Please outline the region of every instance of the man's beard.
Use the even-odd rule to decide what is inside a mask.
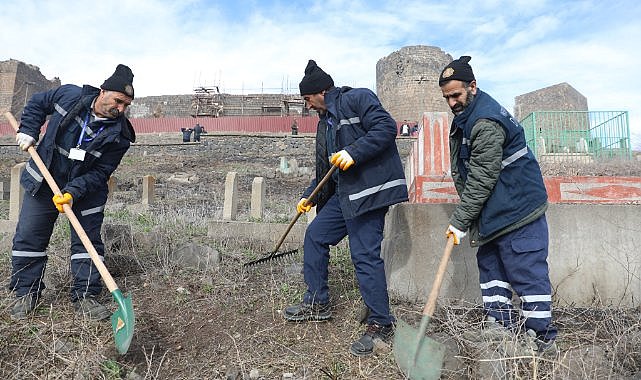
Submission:
[[[110,109],[109,108],[108,113],[109,117],[114,119],[118,117],[120,115],[120,111],[118,109],[114,108]]]
[[[463,104],[459,103],[456,103],[455,106],[451,108],[451,109],[454,114],[454,115],[458,115],[464,112],[467,107],[471,104],[474,99],[475,96],[467,86],[466,88],[466,99],[464,103]]]

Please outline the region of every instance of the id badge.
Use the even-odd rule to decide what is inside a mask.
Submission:
[[[69,159],[73,160],[84,161],[85,156],[86,152],[84,150],[77,148],[71,148],[69,154]]]

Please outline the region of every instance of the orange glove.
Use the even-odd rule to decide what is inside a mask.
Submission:
[[[73,203],[73,198],[71,194],[69,193],[65,193],[62,195],[54,195],[52,199],[57,209],[60,213],[64,213],[63,204],[67,204],[71,207]]]
[[[355,163],[353,159],[350,155],[346,150],[342,150],[333,154],[330,160],[332,164],[339,167],[340,169],[345,171]]]
[[[466,232],[462,231],[461,231],[452,225],[449,225],[447,230],[446,231],[446,237],[449,238],[451,234],[452,235],[454,236],[454,244],[456,245],[460,244],[461,239],[466,235]]]
[[[297,205],[297,211],[302,214],[303,213],[309,212],[311,208],[313,205],[310,201],[309,204],[307,198],[301,198]]]

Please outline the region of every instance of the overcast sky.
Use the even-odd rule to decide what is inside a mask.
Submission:
[[[128,64],[135,74],[134,85],[137,96],[192,94],[195,87],[217,85],[226,93],[295,93],[308,59],[312,58],[335,79],[336,84],[375,89],[375,62],[404,46],[419,45],[437,46],[454,57],[470,55],[479,86],[512,111],[515,96],[565,81],[587,97],[590,110],[616,110],[629,111],[632,132],[641,136],[641,92],[637,84],[641,71],[641,1],[488,0],[484,1],[384,0],[320,1],[240,0],[218,1],[192,0],[123,0],[114,2],[49,0],[3,0],[0,15],[0,60],[15,59],[37,66],[47,78],[59,77],[63,83],[100,85],[113,71],[118,63]]]

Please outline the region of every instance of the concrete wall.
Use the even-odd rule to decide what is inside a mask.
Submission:
[[[641,305],[641,230],[641,205],[551,204],[547,213],[550,235],[549,263],[554,303],[565,306],[611,306],[634,307]],[[425,301],[431,287],[439,260],[445,246],[444,232],[456,204],[401,204],[391,208],[386,218],[385,235],[382,254],[385,260],[390,291],[394,295],[414,301]],[[444,279],[440,297],[461,299],[480,304],[480,292],[475,254],[476,250],[469,247],[469,240],[465,239],[462,244],[454,248],[451,261]]]

